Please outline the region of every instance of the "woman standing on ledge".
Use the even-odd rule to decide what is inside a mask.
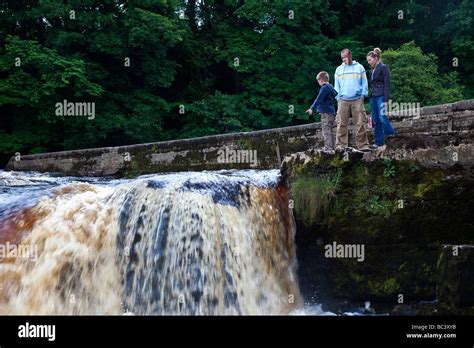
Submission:
[[[376,48],[367,54],[367,61],[372,69],[370,81],[371,81],[370,106],[374,130],[374,143],[370,147],[374,149],[385,144],[385,136],[392,136],[396,134],[395,130],[387,117],[386,111],[390,97],[390,91],[391,87],[390,82],[390,73],[389,68],[380,60],[381,50]]]

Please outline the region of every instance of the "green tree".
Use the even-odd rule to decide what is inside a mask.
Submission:
[[[272,1],[268,0],[166,0],[66,0],[3,0],[0,5],[0,156],[2,163],[15,152],[27,153],[147,142],[301,124],[319,120],[317,116],[309,117],[304,113],[320,89],[314,78],[319,71],[328,70],[332,80],[334,71],[340,63],[340,49],[350,48],[355,59],[365,65],[365,54],[377,45],[384,50],[383,58],[392,70],[393,96],[396,101],[421,103],[427,105],[455,101],[474,94],[472,53],[474,5],[470,0],[433,1],[429,0],[333,0]],[[95,102],[96,119],[55,116],[55,103],[65,101]],[[15,66],[16,58],[21,58],[21,66]],[[453,57],[458,59],[458,66],[453,66]]]
[[[0,152],[7,152],[22,151],[37,152],[60,146],[62,141],[61,135],[64,128],[64,119],[55,115],[55,104],[64,100],[84,97],[93,100],[102,93],[102,88],[97,84],[92,82],[87,78],[84,61],[76,58],[67,58],[60,55],[54,50],[41,46],[37,41],[29,40],[23,40],[14,36],[8,36],[5,41],[5,53],[0,56],[0,71],[4,77],[0,82],[0,105],[7,113],[8,119],[3,121],[3,128],[0,134]]]
[[[441,75],[437,70],[437,57],[433,54],[424,54],[420,48],[412,41],[403,45],[398,49],[390,49],[382,53],[382,59],[389,67],[391,71],[392,91],[392,99],[396,102],[419,102],[422,106],[447,103],[459,100],[463,98],[462,88],[458,81],[457,74],[453,72]]]
[[[466,98],[474,98],[474,63],[472,59],[474,55],[474,2],[467,0],[450,2],[448,11],[445,15],[446,21],[438,30],[438,34],[435,39],[444,43],[444,50],[447,51],[446,55],[446,63],[450,69],[458,71],[462,81],[466,88]]]

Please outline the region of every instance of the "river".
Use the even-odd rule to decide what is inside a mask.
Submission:
[[[192,172],[148,175],[130,179],[59,177],[47,174],[0,171],[0,314],[74,314],[201,315],[247,315],[301,313],[304,304],[298,285],[294,218],[288,203],[288,192],[278,170],[233,170],[209,172]]]

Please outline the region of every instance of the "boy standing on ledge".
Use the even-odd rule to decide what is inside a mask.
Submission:
[[[321,116],[321,121],[322,133],[324,141],[324,146],[323,150],[327,151],[334,150],[335,144],[335,135],[333,130],[335,119],[335,112],[334,103],[337,92],[329,82],[329,75],[326,71],[322,71],[317,74],[316,79],[321,87],[321,88],[317,97],[311,106],[306,112],[310,115],[312,115],[314,107]]]

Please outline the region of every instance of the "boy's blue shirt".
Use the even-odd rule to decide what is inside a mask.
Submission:
[[[335,114],[334,103],[337,92],[329,82],[324,84],[321,88],[317,97],[311,106],[311,110],[315,108],[318,113],[326,113]]]

